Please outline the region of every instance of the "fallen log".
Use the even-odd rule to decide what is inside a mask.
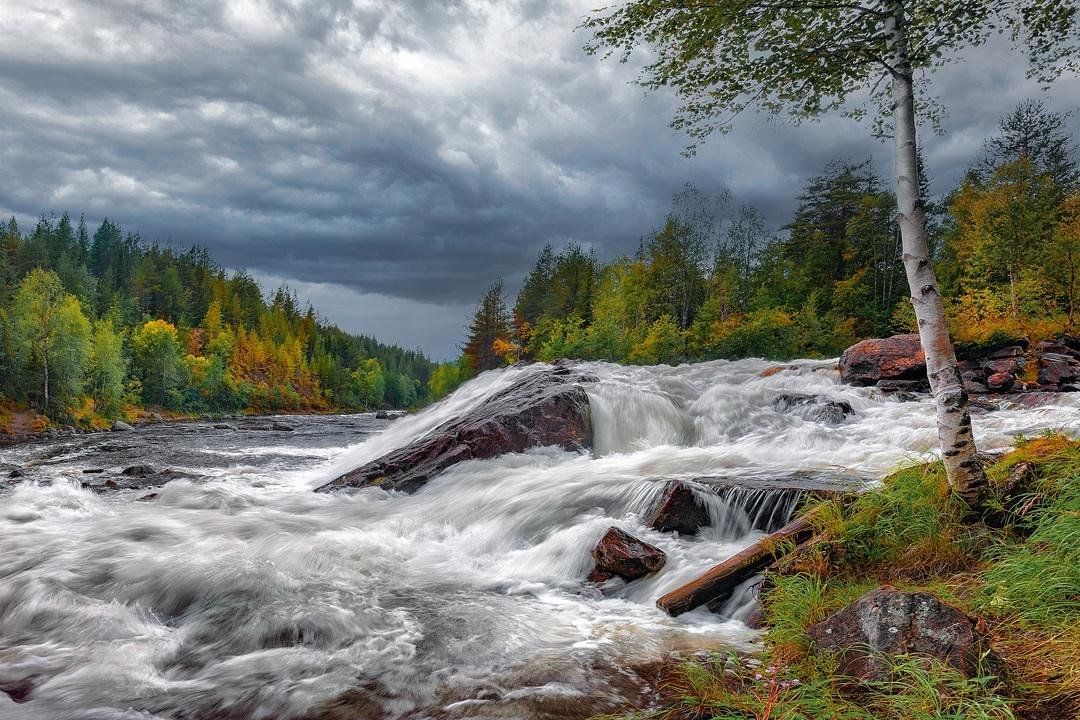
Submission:
[[[729,595],[742,583],[815,535],[811,512],[795,520],[779,530],[759,540],[730,558],[708,570],[697,578],[671,591],[657,600],[656,605],[671,616],[677,616],[705,604]]]

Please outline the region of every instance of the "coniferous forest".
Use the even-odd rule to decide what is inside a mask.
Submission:
[[[677,195],[662,226],[641,238],[634,253],[605,262],[581,245],[543,249],[514,301],[498,281],[483,295],[459,363],[436,369],[432,385],[439,395],[472,372],[524,359],[550,360],[566,357],[645,365],[716,359],[833,357],[861,339],[915,331],[890,183],[869,161],[837,160],[803,185],[794,214],[785,226],[770,230],[758,209],[739,204],[726,193],[716,197],[689,186]],[[1080,311],[1080,168],[1068,129],[1071,115],[1052,112],[1042,102],[1026,101],[1000,120],[1000,131],[988,140],[959,185],[927,206],[932,249],[946,299],[953,339],[962,347],[1012,337],[1044,338],[1074,328]],[[928,174],[921,176],[925,196],[930,198]]]
[[[431,362],[421,353],[379,343],[373,338],[349,334],[320,318],[312,306],[301,307],[295,293],[282,286],[268,298],[247,272],[226,273],[203,247],[178,250],[147,242],[107,218],[95,230],[65,213],[59,217],[43,214],[27,233],[13,219],[0,225],[0,399],[6,399],[0,425],[10,425],[12,411],[21,406],[37,409],[53,420],[95,426],[149,407],[176,413],[251,413],[406,408],[425,403]]]

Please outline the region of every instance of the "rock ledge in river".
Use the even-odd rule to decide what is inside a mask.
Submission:
[[[414,492],[431,479],[452,465],[465,460],[490,458],[510,452],[520,452],[533,447],[558,446],[570,451],[591,448],[592,434],[588,396],[580,384],[585,378],[570,368],[556,366],[529,374],[508,388],[496,394],[458,418],[451,420],[415,441],[345,474],[316,490],[324,492],[351,487],[377,486],[398,491]]]
[[[655,530],[662,532],[676,531],[683,535],[694,535],[699,528],[710,525],[710,517],[706,506],[698,499],[690,485],[681,480],[672,480],[668,484],[656,507],[651,514],[647,522],[648,526]]]

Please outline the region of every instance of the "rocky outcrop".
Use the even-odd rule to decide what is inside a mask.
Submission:
[[[918,334],[892,336],[888,338],[864,340],[848,348],[842,355],[839,362],[841,382],[854,385],[873,385],[882,381],[925,381],[926,377],[925,355],[921,347]]]
[[[976,622],[958,609],[944,603],[928,593],[901,591],[889,586],[884,586],[866,594],[850,605],[807,630],[817,650],[833,651],[839,655],[839,671],[846,675],[859,678],[882,678],[888,671],[887,656],[912,655],[931,657],[948,664],[970,677],[977,673],[980,660],[987,648],[986,640],[978,630]]]
[[[129,424],[121,421],[115,421],[110,429],[114,432],[128,432],[133,431],[136,429]]]
[[[710,517],[706,506],[695,494],[690,485],[681,480],[672,480],[668,484],[658,503],[647,520],[647,525],[653,529],[662,532],[677,532],[683,535],[694,535],[699,528],[710,525]]]
[[[616,527],[611,527],[603,535],[591,553],[596,563],[595,567],[586,579],[591,583],[602,584],[615,576],[629,582],[661,569],[666,561],[666,554],[656,547],[638,539]]]
[[[973,395],[995,393],[1080,391],[1080,339],[1066,335],[1053,340],[1040,341],[1028,354],[1028,342],[1021,338],[975,346],[958,346],[958,367],[967,392]],[[874,385],[883,392],[896,395],[904,400],[916,398],[915,393],[928,390],[924,357],[917,335],[901,335],[888,338],[865,340],[847,349],[840,359],[839,368],[842,382],[855,385]],[[1037,363],[1037,382],[1025,381],[1029,367],[1032,362]]]
[[[453,464],[470,459],[482,459],[542,446],[558,446],[568,450],[586,449],[592,446],[592,430],[588,397],[581,384],[586,379],[571,367],[551,367],[528,375],[518,382],[488,399],[463,415],[442,425],[421,438],[341,476],[316,490],[322,492],[353,487],[377,486],[412,493]]]

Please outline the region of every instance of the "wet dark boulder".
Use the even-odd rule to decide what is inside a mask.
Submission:
[[[385,410],[380,410],[375,413],[375,419],[386,420],[390,419],[389,413]]]
[[[647,525],[653,529],[662,532],[677,532],[683,535],[694,535],[700,528],[710,525],[710,517],[706,506],[696,495],[689,484],[681,480],[672,480],[668,484],[658,503],[647,520]]]
[[[793,411],[804,419],[832,424],[840,424],[849,416],[855,414],[852,406],[846,401],[829,399],[824,397],[799,393],[782,393],[777,398],[775,405],[778,411],[783,412]]]
[[[591,583],[601,584],[614,577],[619,577],[628,582],[632,581],[661,569],[666,561],[666,554],[657,547],[638,539],[616,527],[611,527],[606,531],[592,551],[592,556],[597,563],[587,579]]]
[[[317,489],[324,492],[353,487],[379,486],[389,490],[414,492],[449,467],[464,460],[490,458],[535,447],[556,446],[573,451],[592,447],[591,417],[588,397],[582,385],[586,378],[571,368],[552,367],[531,373],[457,418],[451,420],[411,443],[347,473]]]
[[[95,476],[82,482],[81,486],[96,493],[104,493],[127,490],[141,490],[149,488],[161,487],[174,480],[181,479],[193,479],[199,476],[166,468],[160,471],[150,466],[142,465],[127,467],[117,476],[104,478]]]
[[[1061,355],[1075,359],[1080,360],[1080,350],[1064,341],[1071,339],[1068,336],[1052,340],[1045,340],[1037,343],[1036,348],[1040,354],[1044,355],[1048,354]]]
[[[1066,385],[1080,378],[1080,363],[1073,360],[1069,355],[1046,352],[1039,358],[1038,383],[1043,386],[1055,386]]]
[[[839,657],[839,673],[858,678],[883,678],[888,671],[888,656],[913,655],[933,658],[950,665],[970,677],[978,674],[980,661],[987,649],[987,641],[972,618],[928,593],[900,591],[890,586],[883,586],[864,595],[853,603],[807,630],[816,650],[836,652]]]
[[[902,402],[907,402],[919,400],[921,396],[929,392],[929,384],[927,379],[921,380],[886,380],[878,381],[875,385],[876,389],[886,397]]]
[[[882,381],[925,381],[926,377],[925,355],[922,349],[918,334],[908,334],[885,338],[864,340],[848,348],[842,355],[839,362],[840,377],[842,382],[854,385],[873,385]]]

